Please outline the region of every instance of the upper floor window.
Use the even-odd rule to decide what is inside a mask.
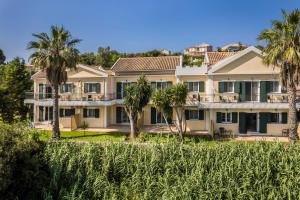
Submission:
[[[72,91],[73,85],[71,83],[68,83],[60,85],[60,93],[72,93]]]
[[[234,88],[233,84],[234,86],[233,82],[224,82],[224,92],[229,92],[227,93],[234,92]]]
[[[280,92],[279,83],[279,81],[270,81],[270,92],[275,92],[273,93],[277,92]]]
[[[136,83],[134,82],[117,82],[117,99],[123,99],[126,95],[126,88],[130,85]]]
[[[84,93],[95,93],[99,94],[101,89],[100,87],[100,83],[84,83]]]
[[[234,91],[234,82],[230,81],[223,81],[219,82],[219,93],[224,93],[222,92],[229,93],[233,93]]]
[[[189,82],[185,82],[183,83],[187,85],[188,92],[204,92],[205,90],[204,85],[205,85],[204,81],[187,81]]]
[[[172,85],[172,82],[170,81],[153,81],[152,80],[151,85],[152,90],[162,90],[166,88],[167,87]]]

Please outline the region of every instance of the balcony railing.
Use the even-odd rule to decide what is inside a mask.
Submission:
[[[110,101],[116,99],[116,94],[114,93],[103,94],[89,93],[62,93],[64,94],[59,94],[59,100],[62,101]],[[37,93],[30,92],[26,93],[26,99],[43,100],[48,100],[52,99],[52,93]]]
[[[269,93],[268,95],[268,99],[267,101],[271,103],[288,103],[288,94],[284,93]],[[299,99],[299,96],[297,96],[297,99]]]
[[[224,93],[220,94],[209,95],[193,94],[189,94],[188,97],[187,101],[189,101],[196,102],[196,101],[204,103],[235,103],[239,102],[239,94],[235,93]]]

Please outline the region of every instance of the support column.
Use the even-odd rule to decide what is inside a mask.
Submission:
[[[104,79],[104,96],[106,100],[108,98],[107,93],[107,81],[108,80]]]
[[[108,114],[107,110],[107,106],[104,106],[103,113],[104,111],[103,115],[104,121],[104,127],[107,128],[108,126],[108,116],[107,112]]]

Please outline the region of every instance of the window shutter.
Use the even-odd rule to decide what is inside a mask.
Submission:
[[[198,113],[199,111],[198,116],[199,121],[200,120],[204,120],[204,110],[199,110]]]
[[[221,112],[217,112],[216,115],[217,123],[221,123],[222,121],[222,113]]]
[[[84,108],[83,111],[83,117],[86,118],[87,118],[87,109]]]
[[[242,112],[239,112],[239,132],[241,133],[245,133],[247,132],[246,127],[246,113]]]
[[[116,123],[121,123],[122,108],[123,107],[116,107]]]
[[[232,123],[237,123],[237,112],[232,112]]]
[[[267,102],[267,88],[266,84],[267,85],[266,81],[261,81],[260,84],[260,102]]]
[[[88,83],[84,83],[84,93],[87,93],[88,91]]]
[[[185,116],[186,120],[187,120],[191,119],[189,117],[189,110],[185,110]]]
[[[63,117],[63,109],[59,109],[60,117]]]
[[[99,118],[99,109],[95,109],[95,118]]]
[[[71,111],[71,115],[75,115],[75,108],[72,108]]]
[[[238,82],[234,82],[234,92],[239,94],[240,92],[240,84],[242,83]]]
[[[260,112],[262,113],[259,113],[259,132],[262,133],[267,133],[267,125],[269,118],[269,113],[264,112]]]
[[[240,101],[245,101],[246,99],[246,83],[245,82],[241,82],[240,87],[241,85],[240,92],[240,96],[239,94],[240,98]]]
[[[224,82],[219,82],[218,85],[218,89],[219,93],[223,93],[224,91]]]
[[[199,92],[205,92],[205,82],[204,81],[200,81],[199,84]]]
[[[287,124],[287,120],[288,122],[287,117],[287,112],[282,112],[282,124]]]
[[[96,92],[98,95],[99,93],[100,95],[101,87],[100,83],[97,83],[96,86]]]
[[[152,107],[151,108],[151,124],[156,124],[157,123],[156,120],[156,108]]]
[[[271,82],[270,81],[266,81],[266,93],[272,92],[271,91]]]
[[[121,82],[117,82],[117,99],[122,99],[122,83]]]
[[[156,82],[151,82],[150,85],[151,83],[151,87],[152,91],[155,91],[156,89]]]

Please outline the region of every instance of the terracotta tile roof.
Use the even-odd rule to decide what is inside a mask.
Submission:
[[[162,56],[158,57],[142,57],[124,58],[120,58],[114,65],[113,64],[112,71],[117,72],[140,71],[156,71],[171,70],[175,70],[177,65],[178,67],[180,64],[180,56]]]
[[[45,70],[41,70],[37,72],[31,76],[31,79],[37,79],[42,78],[46,78],[46,71]]]
[[[208,62],[208,64],[209,66],[214,64],[226,58],[235,54],[237,52],[207,52]]]

